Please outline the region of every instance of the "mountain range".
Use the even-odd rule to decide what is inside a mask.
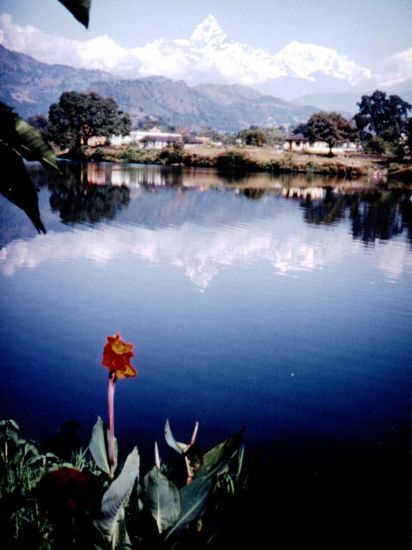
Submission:
[[[332,48],[312,43],[303,43],[296,39],[286,44],[278,51],[260,48],[232,39],[223,29],[213,15],[209,15],[196,25],[188,36],[171,39],[160,37],[146,43],[125,47],[106,34],[83,40],[73,40],[46,33],[34,27],[18,25],[9,14],[0,14],[0,44],[10,50],[27,54],[45,63],[64,64],[77,68],[102,70],[120,77],[134,79],[152,76],[161,76],[174,80],[183,80],[191,87],[206,83],[247,85],[263,93],[291,101],[298,97],[323,93],[332,94],[359,94],[381,88],[397,94],[398,87],[407,85],[411,91],[412,65],[412,48],[397,52],[369,65]]]
[[[274,125],[288,125],[306,121],[316,109],[309,106],[295,104],[264,94],[246,86],[221,84],[189,86],[182,80],[177,81],[163,77],[151,77],[135,79],[124,79],[102,71],[78,69],[64,65],[42,63],[27,55],[14,52],[0,46],[0,100],[12,106],[23,118],[38,114],[47,115],[50,103],[57,102],[62,92],[72,90],[81,92],[94,91],[105,97],[113,97],[122,109],[130,114],[134,123],[147,116],[159,119],[166,123],[184,126],[193,129],[209,126],[219,131],[236,131],[254,124],[261,126]]]
[[[313,44],[307,44],[294,40],[274,54],[231,39],[223,30],[214,16],[210,15],[196,26],[190,38],[156,42],[157,54],[173,58],[185,59],[184,67],[188,67],[187,75],[183,74],[190,84],[205,80],[204,71],[209,71],[210,80],[216,82],[234,82],[252,86],[262,91],[288,99],[302,94],[329,91],[351,91],[355,88],[364,89],[369,86],[373,78],[372,71],[332,49]]]
[[[113,72],[40,62],[35,58],[0,46],[0,100],[14,107],[24,118],[38,113],[47,114],[50,105],[58,100],[61,92],[71,90],[84,91],[93,90],[102,95],[113,97],[123,109],[131,114],[134,123],[147,116],[160,119],[164,122],[194,129],[209,126],[219,131],[235,131],[253,125],[288,125],[306,121],[313,112],[320,110],[337,111],[349,116],[354,114],[363,93],[371,94],[376,87],[377,78],[369,68],[363,67],[332,49],[293,41],[274,55],[229,39],[212,15],[197,26],[189,39],[158,40],[141,48],[122,51]],[[379,89],[400,95],[403,99],[412,103],[412,81],[406,78],[407,74],[397,72],[397,76],[379,85]],[[132,73],[147,76],[136,78],[126,78],[120,74],[125,66],[133,68]],[[104,51],[114,45],[99,42],[99,51]],[[291,102],[278,97],[293,97]],[[170,77],[184,74],[184,79]],[[96,66],[106,66],[103,61]],[[386,77],[392,73],[387,69]]]

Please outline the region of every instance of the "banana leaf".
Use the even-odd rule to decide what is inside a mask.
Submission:
[[[150,510],[156,522],[159,533],[161,533],[174,525],[179,517],[180,511],[180,496],[177,487],[161,472],[157,466],[154,466],[152,470],[145,476],[143,484],[144,489],[148,502]]]
[[[183,487],[180,491],[180,497],[181,509],[180,514],[175,524],[167,534],[165,541],[170,537],[179,533],[201,518],[205,511],[208,503],[209,497],[215,484],[214,480],[209,477],[198,477],[190,484]]]
[[[92,431],[91,442],[90,440],[89,449],[91,454],[97,466],[104,472],[110,476],[109,451],[109,430],[105,428],[103,421],[99,416]],[[118,449],[117,439],[115,438],[114,470],[116,470],[117,463]]]
[[[107,541],[111,543],[113,548],[118,546],[118,544],[124,545],[130,542],[126,531],[124,522],[125,512],[125,505],[135,483],[139,476],[140,457],[136,446],[128,456],[120,474],[111,484],[103,496],[100,517],[94,523],[97,528],[103,533]]]
[[[59,0],[72,14],[75,18],[87,28],[89,24],[89,15],[91,4],[91,0]]]

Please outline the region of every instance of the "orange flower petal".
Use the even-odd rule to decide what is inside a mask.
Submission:
[[[123,341],[118,333],[113,336],[108,336],[106,344],[103,351],[102,365],[106,367],[115,374],[117,378],[135,377],[137,375],[137,371],[130,362],[130,360],[134,355],[133,351],[134,345]]]

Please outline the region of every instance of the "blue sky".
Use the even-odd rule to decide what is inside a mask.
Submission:
[[[412,0],[201,0],[92,0],[91,20],[89,30],[85,30],[74,20],[57,0],[0,0],[0,12],[11,14],[18,25],[31,25],[47,33],[56,33],[70,39],[85,40],[104,34],[108,35],[123,47],[141,46],[157,38],[188,38],[196,25],[208,15],[213,14],[231,39],[274,53],[292,40],[313,43],[335,49],[362,64],[374,63],[386,56],[411,47]]]

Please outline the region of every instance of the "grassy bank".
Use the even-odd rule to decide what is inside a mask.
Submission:
[[[141,149],[130,146],[123,146],[118,148],[108,147],[90,148],[84,151],[84,158],[88,160],[118,162],[185,166],[189,167],[212,168],[222,171],[262,172],[279,173],[305,173],[347,177],[359,177],[369,175],[375,171],[380,171],[384,170],[381,164],[374,160],[366,158],[353,158],[341,156],[330,157],[322,155],[309,155],[278,151],[270,148],[251,147],[223,148],[204,146],[191,149],[177,148],[166,148],[161,150],[149,149]]]

